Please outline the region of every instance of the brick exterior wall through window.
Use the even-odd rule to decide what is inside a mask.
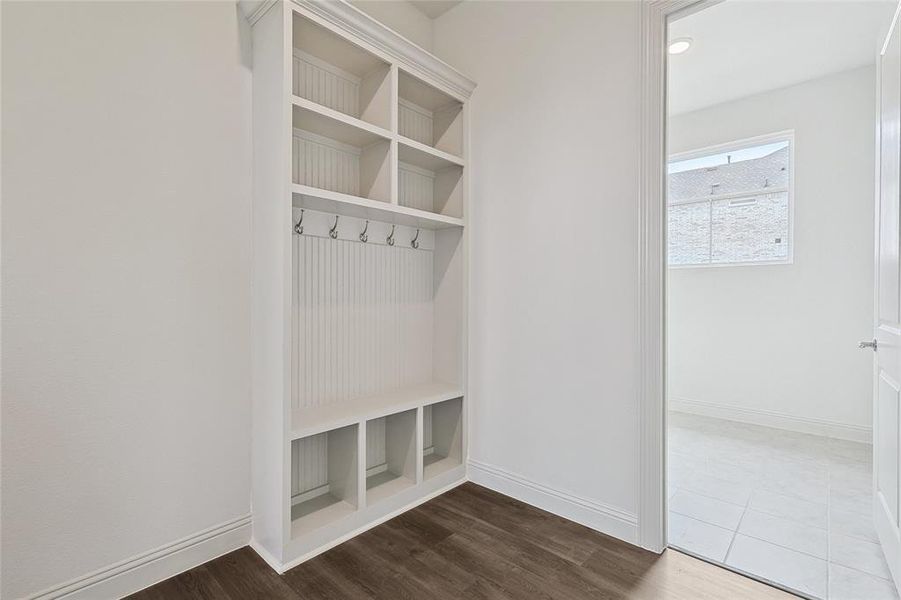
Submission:
[[[786,262],[791,256],[790,142],[786,141],[779,148],[763,156],[729,163],[729,152],[720,152],[724,164],[674,172],[668,176],[668,259],[670,266],[691,265]]]

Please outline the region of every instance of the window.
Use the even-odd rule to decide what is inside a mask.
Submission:
[[[734,143],[672,158],[668,166],[668,265],[673,266],[698,266],[790,263],[792,259],[792,133]]]

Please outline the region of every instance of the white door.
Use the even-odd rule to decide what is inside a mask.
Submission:
[[[885,556],[897,587],[901,590],[901,530],[899,518],[899,468],[901,461],[899,437],[901,430],[901,335],[901,234],[901,124],[901,28],[897,14],[879,60],[879,151],[878,236],[876,258],[876,359],[874,399],[874,501],[875,523]]]

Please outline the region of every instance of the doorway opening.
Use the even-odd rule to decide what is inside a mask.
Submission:
[[[667,539],[671,547],[809,598],[899,598],[874,522],[873,447],[874,354],[870,348],[858,348],[858,341],[872,338],[876,312],[877,190],[880,46],[895,9],[896,2],[746,2],[727,0],[669,16],[667,39],[665,316]]]

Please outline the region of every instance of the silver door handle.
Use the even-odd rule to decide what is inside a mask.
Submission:
[[[858,347],[861,349],[872,348],[874,352],[877,351],[877,340],[873,339],[872,341],[863,341],[859,342]]]

